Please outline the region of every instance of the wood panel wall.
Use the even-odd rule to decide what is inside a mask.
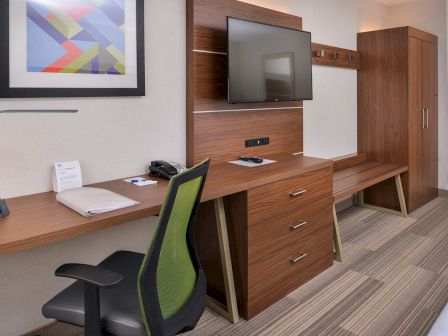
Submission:
[[[408,166],[408,140],[409,134],[407,113],[408,85],[408,76],[407,29],[392,29],[371,33],[358,33],[358,48],[362,53],[361,70],[358,74],[358,153],[366,153],[369,160],[379,161],[397,164],[401,166]],[[372,197],[381,201],[373,203],[381,206],[399,209],[399,203],[394,182],[389,180],[370,188],[366,193],[366,202],[373,202]],[[403,177],[403,186],[407,191],[409,179],[407,172]]]
[[[242,155],[256,155],[265,157],[270,154],[297,153],[303,151],[303,102],[258,103],[254,104],[227,104],[227,16],[235,17],[284,27],[298,29],[302,29],[302,18],[234,0],[187,0],[187,164],[191,165],[211,156],[214,164],[237,158]],[[265,146],[245,148],[245,140],[260,137],[270,137],[270,144]]]

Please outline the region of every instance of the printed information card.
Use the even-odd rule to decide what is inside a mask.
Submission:
[[[79,188],[83,186],[82,179],[81,169],[79,161],[71,161],[67,162],[55,163],[53,173],[53,190],[58,193],[69,189]]]

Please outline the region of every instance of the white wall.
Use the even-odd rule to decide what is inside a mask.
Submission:
[[[29,108],[80,108],[80,113],[73,115],[14,115],[0,114],[0,197],[10,197],[51,190],[50,167],[55,161],[77,159],[81,161],[86,184],[144,173],[151,159],[165,158],[185,162],[186,119],[185,114],[186,87],[185,30],[186,14],[184,1],[146,0],[146,38],[147,94],[146,98],[64,99],[0,100],[0,109]],[[0,336],[14,336],[39,326],[46,322],[40,311],[42,304],[68,283],[53,276],[55,268],[66,262],[81,262],[96,263],[114,251],[121,249],[146,251],[154,221],[148,219],[41,248],[0,258]]]
[[[448,124],[448,97],[447,38],[447,23],[446,0],[423,0],[390,7],[389,12],[389,18],[387,24],[388,27],[406,26],[408,25],[428,32],[438,36],[439,46],[439,70],[438,77],[439,83],[439,188],[448,190],[448,134],[447,130]]]
[[[304,150],[306,155],[329,158],[357,152],[357,71],[351,70],[320,66],[313,66],[314,101],[304,102]],[[360,28],[380,28],[384,26],[387,15],[384,7],[367,0],[276,0],[244,0],[247,2],[291,13],[303,17],[303,29],[312,32],[312,42],[332,45],[357,50],[356,34]]]

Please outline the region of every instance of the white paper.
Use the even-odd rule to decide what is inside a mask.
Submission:
[[[273,160],[264,159],[262,163],[256,163],[248,161],[239,160],[235,161],[230,161],[229,163],[242,166],[248,167],[253,168],[251,167],[256,167],[270,164],[278,162]]]
[[[53,177],[53,190],[56,192],[61,192],[66,190],[75,188],[79,188],[83,186],[81,169],[79,161],[72,161],[68,162],[63,162],[54,164]]]
[[[67,190],[57,194],[56,199],[63,204],[82,215],[87,217],[104,213],[136,205],[141,203],[111,191],[102,189],[86,187],[84,188],[79,188]]]

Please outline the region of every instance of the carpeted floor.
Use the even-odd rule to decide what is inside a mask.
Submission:
[[[242,336],[274,335],[389,336],[395,335],[412,336],[426,335],[434,321],[448,301],[448,199],[439,198],[413,213],[406,219],[355,207],[340,213],[341,232],[346,256],[344,263],[335,262],[334,266],[250,321],[243,321],[234,326],[207,309],[196,329],[187,336],[223,335]],[[82,329],[56,324],[30,335],[51,336],[83,336]]]

